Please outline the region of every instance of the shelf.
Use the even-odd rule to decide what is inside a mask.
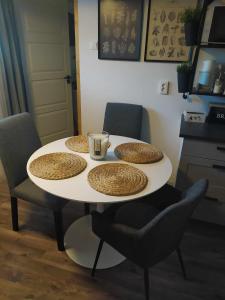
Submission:
[[[225,43],[202,43],[198,46],[201,48],[220,48],[224,49],[223,48],[225,49]]]
[[[225,98],[225,95],[221,94],[217,94],[204,92],[201,92],[193,90],[190,94],[195,95],[205,96],[209,96],[218,97]]]
[[[207,52],[206,49],[213,49],[215,53],[215,56],[219,56],[223,57],[224,56],[223,51],[224,48],[225,50],[225,42],[210,42],[202,41],[204,27],[208,6],[214,1],[212,0],[203,0],[200,6],[201,6],[201,18],[198,31],[198,39],[197,44],[191,47],[189,62],[192,63],[192,72],[190,80],[190,95],[208,96],[212,97],[216,97],[225,98],[225,95],[221,94],[215,94],[212,92],[202,92],[198,91],[195,87],[196,86],[195,81],[196,73],[199,61],[199,58],[205,48],[205,52]],[[207,51],[210,52],[212,51]]]
[[[225,143],[225,134],[224,136],[225,129],[225,125],[220,123],[209,123],[207,122],[203,123],[187,122],[184,120],[184,116],[182,115],[181,125],[180,132],[180,137],[193,139],[207,141],[219,143]]]

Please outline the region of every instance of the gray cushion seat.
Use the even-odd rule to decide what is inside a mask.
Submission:
[[[15,187],[12,191],[12,195],[17,198],[24,199],[29,202],[36,204],[40,206],[46,207],[55,211],[60,211],[68,202],[68,201],[59,197],[50,194],[39,188],[28,178],[25,180],[20,184]]]
[[[143,227],[159,213],[160,213],[160,210],[152,206],[150,201],[139,199],[141,200],[130,201],[124,204],[125,203],[120,203],[116,205],[113,205],[106,209],[102,215],[103,220],[104,218],[105,224],[115,223],[118,224],[122,224],[128,226],[132,228],[139,229]],[[107,231],[107,224],[106,226],[102,226],[101,230],[102,232]]]
[[[137,229],[142,227],[146,224],[153,218],[161,211],[167,207],[178,202],[182,199],[182,192],[170,185],[168,183],[152,194],[138,200],[130,201],[126,203],[122,203],[111,205],[108,209],[104,211],[104,217],[112,222],[123,224]]]
[[[143,201],[139,202],[137,200],[137,203],[133,202],[131,202],[127,204],[120,207],[116,212],[114,216],[114,222],[118,224],[122,224],[128,226],[132,228],[139,229],[143,227],[155,217],[160,211],[156,208]]]
[[[183,195],[181,191],[168,184],[166,184],[161,188],[150,195],[145,197],[144,200],[147,200],[149,203],[150,204],[161,211],[170,205],[174,204],[178,202],[182,199]]]

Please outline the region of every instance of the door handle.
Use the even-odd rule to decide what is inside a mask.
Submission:
[[[225,153],[225,147],[218,146],[217,149],[219,151],[224,151]]]
[[[225,166],[220,165],[216,165],[216,164],[212,166],[215,170],[216,169],[225,171]]]
[[[67,82],[69,85],[71,82],[71,76],[69,75],[65,76],[64,78]]]

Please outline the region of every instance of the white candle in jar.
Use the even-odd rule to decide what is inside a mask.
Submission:
[[[89,148],[90,155],[92,159],[99,160],[104,159],[104,158],[106,155],[108,147],[109,139],[109,135],[106,133],[101,134],[95,133],[97,134],[92,133],[90,134],[88,134]]]

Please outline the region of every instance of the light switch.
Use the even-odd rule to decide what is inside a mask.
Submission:
[[[169,81],[167,80],[161,80],[159,84],[159,93],[163,95],[168,95],[169,93]]]

